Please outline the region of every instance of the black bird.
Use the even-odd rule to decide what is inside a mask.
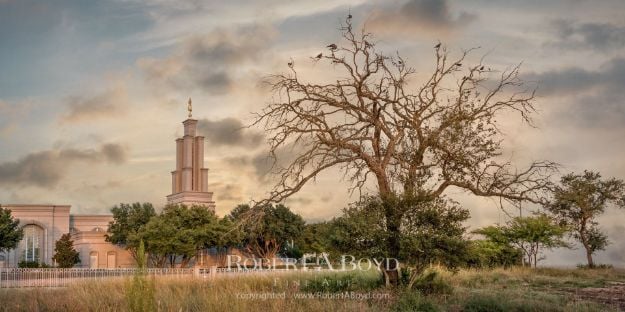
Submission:
[[[484,70],[484,66],[481,66],[480,70],[479,68],[480,71]]]
[[[436,49],[440,48],[441,44],[442,43],[439,43],[436,45],[435,46]]]
[[[294,63],[295,62],[292,61],[288,62],[287,66],[288,64],[288,67],[292,68],[294,64]]]
[[[327,46],[331,51],[333,51],[337,50],[337,45],[335,44],[331,44]]]
[[[316,59],[321,59],[322,57],[322,53],[319,53],[316,57]]]
[[[350,14],[349,13],[347,18],[350,19],[352,18],[352,15]]]
[[[460,63],[456,63],[455,66],[462,66],[462,64]]]

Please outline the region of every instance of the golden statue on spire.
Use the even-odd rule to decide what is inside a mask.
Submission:
[[[192,116],[192,101],[190,97],[188,101],[188,106],[187,108],[189,113],[188,116],[190,119]]]

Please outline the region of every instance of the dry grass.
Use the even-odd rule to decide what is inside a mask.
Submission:
[[[154,279],[156,306],[157,311],[369,311],[402,310],[401,301],[407,293],[393,292],[378,287],[377,272],[355,273],[279,273],[271,275],[256,275],[219,277],[214,280],[160,278]],[[509,270],[498,269],[490,270],[462,270],[456,273],[439,270],[443,280],[454,287],[453,294],[435,294],[419,297],[414,300],[426,302],[436,311],[467,311],[469,306],[486,306],[506,302],[502,310],[533,311],[616,311],[618,306],[595,300],[591,297],[580,298],[575,290],[600,288],[615,282],[625,282],[625,271],[613,269],[598,270],[562,269],[537,269],[514,268]],[[128,300],[129,278],[105,281],[92,281],[61,288],[0,289],[0,311],[128,311]],[[295,298],[296,294],[318,292],[336,294],[351,291],[358,293],[374,293],[387,297],[380,299],[349,300],[316,298],[312,299]],[[276,298],[249,298],[250,294],[275,294]],[[404,300],[408,307],[414,306],[414,301]]]

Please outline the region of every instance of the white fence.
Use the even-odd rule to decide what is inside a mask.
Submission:
[[[135,268],[99,269],[77,268],[59,269],[61,268],[0,268],[0,288],[29,287],[62,287],[74,282],[90,280],[107,280],[132,276],[141,269]],[[163,276],[173,278],[200,278],[204,279],[213,278],[218,275],[223,276],[233,276],[243,274],[261,274],[283,272],[301,272],[306,270],[296,269],[232,269],[212,267],[210,268],[149,268],[145,269],[145,274],[149,276]]]

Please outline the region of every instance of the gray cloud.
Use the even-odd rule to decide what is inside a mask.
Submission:
[[[606,51],[621,48],[625,46],[625,27],[607,23],[575,23],[575,21],[559,19],[550,23],[558,38],[554,41],[549,41],[546,45],[550,45],[565,49],[591,49],[599,51]]]
[[[625,84],[625,58],[615,58],[602,65],[598,70],[592,71],[574,67],[540,73],[529,74],[525,78],[531,81],[536,81],[539,85],[538,95],[542,96],[564,98],[569,98],[566,107],[561,107],[558,113],[562,119],[573,120],[585,126],[623,126],[625,122],[625,96],[622,92],[622,88]]]
[[[202,135],[209,141],[211,145],[218,146],[234,146],[255,147],[260,145],[263,139],[263,135],[254,131],[244,127],[243,123],[239,120],[234,118],[224,118],[226,119],[214,120],[203,119],[198,121],[198,132]]]
[[[439,35],[449,33],[456,28],[464,26],[476,19],[476,15],[468,12],[462,11],[456,14],[452,13],[452,11],[447,0],[410,0],[398,8],[377,9],[373,12],[367,26],[372,27],[375,32],[387,35],[393,34],[402,36],[409,35],[415,35],[420,30],[434,33]]]
[[[79,122],[90,121],[97,118],[108,117],[113,117],[117,116],[125,110],[125,106],[128,105],[128,98],[126,90],[122,88],[114,88],[93,96],[88,97],[82,96],[73,96],[69,98],[67,103],[68,111],[60,120],[64,122]]]
[[[182,42],[177,53],[167,58],[162,59],[146,58],[138,60],[138,65],[142,70],[147,81],[177,89],[191,90],[198,88],[214,94],[222,94],[227,92],[233,87],[236,74],[235,67],[248,63],[253,63],[262,60],[269,45],[268,42],[275,36],[273,28],[255,25],[231,29],[219,29],[205,35],[192,37]]]
[[[81,162],[92,163],[110,163],[119,164],[125,162],[126,158],[126,151],[122,146],[110,143],[104,144],[97,150],[93,149],[84,149],[82,150],[70,148],[50,150],[32,153],[25,156],[16,161],[0,163],[0,185],[36,185],[41,187],[52,188],[65,176],[66,172],[73,164]]]
[[[216,198],[216,200],[221,201],[226,201],[243,202],[244,198],[242,193],[243,192],[240,186],[231,184],[227,184],[223,185],[219,183],[211,185],[211,190],[214,190]]]

